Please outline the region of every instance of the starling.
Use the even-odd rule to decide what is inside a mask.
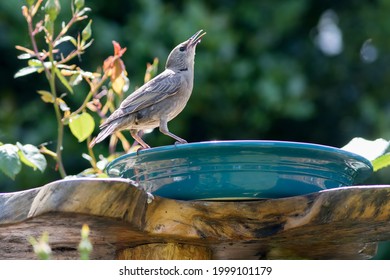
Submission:
[[[197,45],[206,33],[200,30],[191,37],[174,48],[169,55],[166,63],[165,70],[132,93],[121,103],[119,108],[112,113],[100,127],[101,131],[95,139],[91,142],[91,147],[100,142],[110,135],[118,131],[128,129],[132,137],[144,148],[150,148],[150,146],[143,141],[138,133],[144,130],[159,127],[160,132],[175,139],[179,143],[187,143],[187,141],[171,133],[168,128],[168,122],[177,116],[184,108],[191,95],[193,87],[195,50]]]

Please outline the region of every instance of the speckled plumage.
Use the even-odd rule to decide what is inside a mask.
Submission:
[[[193,87],[194,67],[195,50],[202,37],[205,33],[200,30],[187,40],[174,48],[169,55],[166,64],[165,70],[128,96],[100,127],[101,131],[91,144],[91,146],[100,142],[110,135],[118,131],[128,129],[135,140],[144,148],[151,148],[139,137],[138,132],[147,129],[159,127],[161,132],[175,139],[180,143],[186,143],[186,141],[170,132],[167,125],[169,121],[176,117],[184,108],[191,95]]]

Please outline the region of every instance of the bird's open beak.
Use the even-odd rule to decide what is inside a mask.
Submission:
[[[194,35],[190,37],[188,41],[189,41],[189,45],[191,46],[195,46],[199,43],[201,42],[201,38],[207,33],[202,31],[204,30],[199,30],[199,31],[194,34]]]

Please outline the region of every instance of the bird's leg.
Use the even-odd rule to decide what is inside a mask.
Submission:
[[[188,143],[187,141],[175,135],[169,131],[167,124],[167,120],[165,119],[160,119],[160,123],[159,128],[160,132],[168,136],[169,136],[174,139],[177,140],[178,143],[183,144]]]
[[[147,149],[151,147],[150,146],[144,142],[140,136],[138,134],[139,131],[135,129],[131,129],[130,132],[131,136],[141,145],[143,149]]]
[[[139,130],[137,134],[139,138],[142,138],[144,134],[143,130]],[[140,145],[136,139],[131,146],[131,148],[136,147],[134,146]]]

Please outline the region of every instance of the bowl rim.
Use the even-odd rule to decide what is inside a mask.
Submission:
[[[108,163],[105,169],[108,170],[118,162],[135,156],[143,157],[150,156],[157,153],[165,153],[190,150],[195,148],[200,149],[205,149],[215,147],[266,147],[289,148],[318,151],[341,156],[352,158],[366,164],[369,169],[374,170],[371,161],[361,155],[339,148],[326,145],[304,142],[285,141],[277,140],[213,140],[211,141],[191,142],[191,143],[168,145],[155,147],[148,149],[143,149],[136,152],[128,153],[121,156]]]

